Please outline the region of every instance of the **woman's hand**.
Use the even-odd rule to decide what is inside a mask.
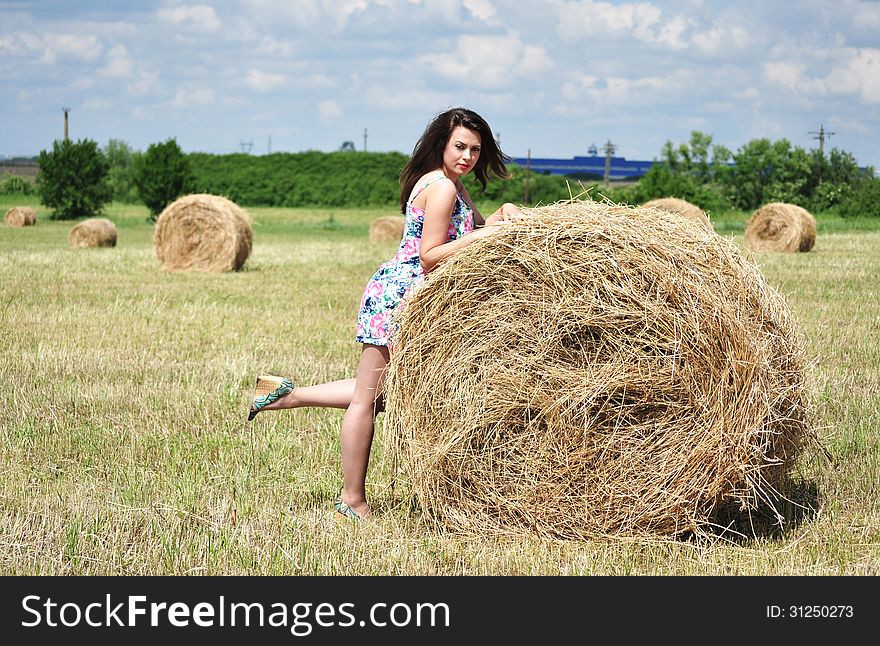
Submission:
[[[504,203],[496,212],[486,218],[486,225],[491,225],[509,222],[520,219],[523,215],[522,211],[517,206],[512,203]]]

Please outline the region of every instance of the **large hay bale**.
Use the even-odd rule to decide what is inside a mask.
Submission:
[[[5,215],[5,223],[10,226],[21,227],[35,225],[36,221],[36,213],[35,208],[23,206],[17,206],[9,209]]]
[[[224,197],[208,194],[192,194],[177,199],[166,207],[158,217],[154,235],[154,246],[158,259],[165,269],[221,272],[241,269],[251,252],[253,236],[251,218],[245,211],[232,201]]]
[[[117,242],[117,230],[115,225],[111,220],[104,218],[90,218],[80,222],[71,228],[68,235],[70,247],[79,248],[114,247]]]
[[[745,237],[748,248],[753,251],[805,252],[811,250],[815,244],[817,228],[814,216],[804,208],[794,204],[775,202],[763,205],[752,213],[745,226]]]
[[[400,241],[403,235],[405,222],[404,216],[382,216],[372,221],[370,228],[370,240],[375,242],[380,241],[395,240]]]
[[[706,212],[698,206],[680,198],[670,197],[657,198],[644,203],[643,206],[647,208],[658,208],[672,213],[676,213],[701,224],[710,231],[715,230]]]
[[[786,303],[731,241],[663,210],[575,200],[527,210],[527,217],[464,249],[433,271],[394,313],[397,325],[386,382],[385,432],[389,455],[428,518],[451,530],[480,534],[534,533],[547,537],[584,539],[607,536],[676,536],[686,532],[707,533],[722,511],[762,509],[781,500],[793,461],[812,434],[807,418],[801,339]]]

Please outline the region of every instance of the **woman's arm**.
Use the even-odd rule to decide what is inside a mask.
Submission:
[[[438,181],[425,190],[426,202],[420,249],[420,261],[424,272],[429,272],[445,259],[478,239],[485,237],[498,229],[498,225],[485,226],[464,236],[451,241],[447,239],[450,217],[456,201],[456,187],[451,181]],[[475,224],[477,214],[475,210]]]
[[[463,184],[459,188],[463,197],[473,211],[474,225],[477,229],[486,225],[491,225],[516,219],[523,215],[520,209],[513,203],[504,203],[491,215],[484,219],[482,215],[473,203]]]

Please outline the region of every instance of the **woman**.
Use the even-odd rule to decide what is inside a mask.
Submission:
[[[351,519],[362,520],[371,514],[366,499],[365,484],[376,414],[383,409],[382,390],[385,370],[389,361],[390,315],[407,293],[438,265],[471,243],[494,232],[505,222],[520,215],[519,208],[506,202],[496,212],[484,219],[474,205],[460,178],[472,171],[484,190],[490,174],[509,179],[506,163],[509,159],[498,147],[487,122],[474,111],[456,107],[440,114],[426,127],[400,177],[400,206],[405,218],[404,233],[396,255],[380,267],[365,288],[358,317],[356,340],[363,345],[356,378],[303,387],[294,387],[292,379],[267,376],[257,377],[257,389],[247,418],[251,421],[259,411],[305,407],[332,407],[345,409],[341,427],[341,446],[343,489],[334,506],[337,512]]]

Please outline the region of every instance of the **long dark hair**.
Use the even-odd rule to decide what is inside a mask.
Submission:
[[[477,113],[461,107],[456,107],[443,112],[436,116],[427,127],[415,146],[410,159],[400,173],[400,212],[405,214],[407,201],[416,183],[423,174],[442,167],[444,150],[454,129],[460,126],[478,133],[481,139],[481,149],[479,158],[473,171],[483,190],[485,190],[490,172],[500,178],[506,179],[511,177],[506,165],[512,158],[504,154],[499,148],[488,123]]]

